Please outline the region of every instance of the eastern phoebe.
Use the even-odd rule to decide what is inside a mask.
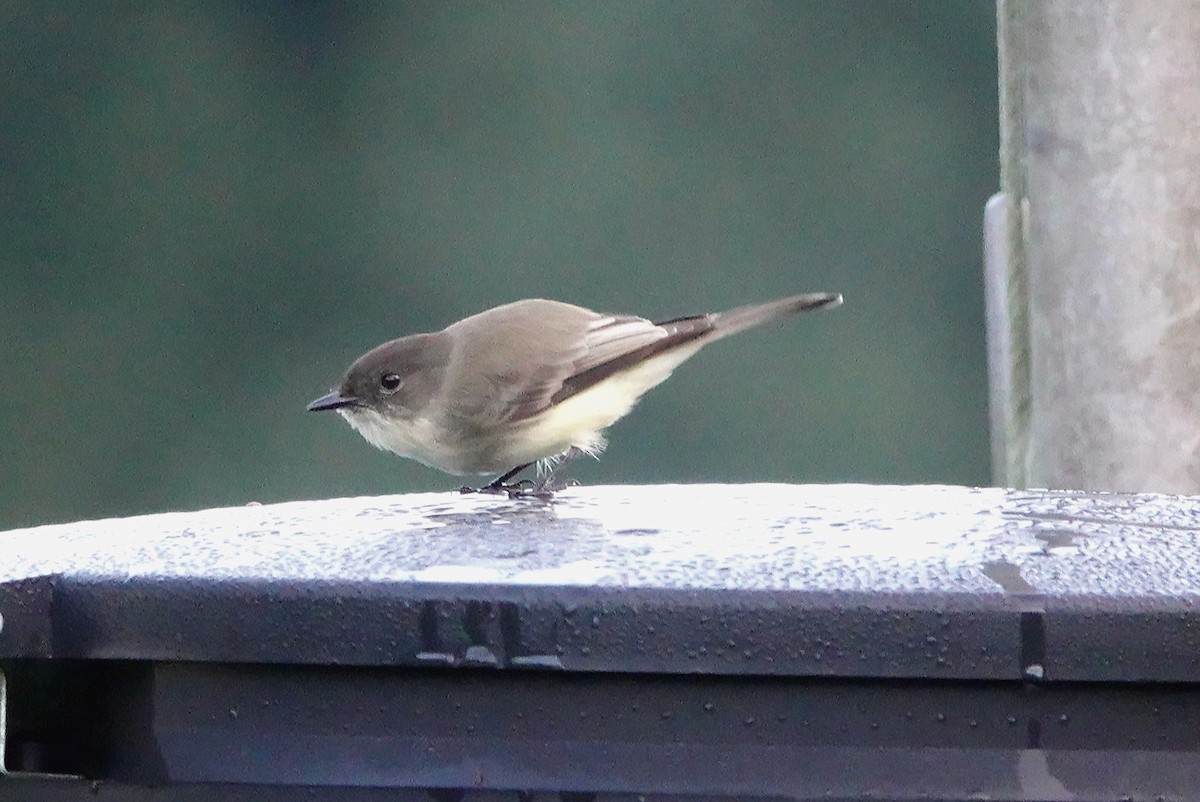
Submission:
[[[502,305],[461,320],[438,332],[411,335],[381,344],[355,360],[336,389],[308,405],[310,411],[337,410],[369,443],[453,475],[505,473],[478,492],[548,496],[550,472],[538,483],[508,481],[535,462],[546,469],[580,453],[596,455],[605,448],[604,430],[630,411],[643,394],[666,379],[675,368],[710,342],[771,320],[842,303],[840,294],[815,293],[794,296],[722,312],[679,318],[657,323],[635,316],[604,314],[561,302],[533,299]]]

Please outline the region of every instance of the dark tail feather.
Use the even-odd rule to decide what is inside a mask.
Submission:
[[[726,312],[680,318],[656,323],[668,332],[666,337],[615,357],[565,379],[551,398],[551,403],[556,404],[596,384],[623,369],[679,347],[702,340],[707,341],[720,338],[775,319],[842,304],[841,294],[814,293],[788,297],[760,304],[744,306]]]
[[[823,308],[831,308],[840,305],[843,301],[841,294],[823,293],[811,293],[783,298],[763,303],[739,307],[725,312],[715,313],[709,316],[715,328],[712,335],[714,339],[730,335],[773,320]]]

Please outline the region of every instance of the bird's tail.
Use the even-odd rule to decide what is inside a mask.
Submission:
[[[783,298],[758,304],[743,306],[724,312],[710,314],[709,318],[713,325],[712,339],[724,337],[773,320],[824,308],[831,308],[840,305],[843,301],[841,294],[825,293],[810,293]]]

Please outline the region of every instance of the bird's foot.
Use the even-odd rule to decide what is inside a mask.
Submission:
[[[496,481],[478,488],[463,486],[459,489],[460,494],[475,494],[506,495],[511,499],[536,499],[544,501],[548,501],[552,499],[556,491],[567,487],[576,486],[580,483],[573,479],[561,482],[553,480],[552,476],[548,476],[537,483],[530,479],[525,479],[510,483]]]
[[[501,495],[507,494],[511,498],[519,497],[537,489],[538,484],[529,479],[523,479],[518,481],[510,483],[498,480],[476,488],[463,485],[459,490],[460,494],[478,494]]]
[[[525,469],[530,467],[532,463],[519,465],[488,484],[477,489],[467,486],[460,487],[460,494],[469,494],[476,493],[496,495],[506,494],[510,499],[525,498],[533,498],[545,501],[552,499],[555,491],[564,487],[578,485],[577,481],[556,482],[553,477],[553,468],[578,455],[579,450],[572,448],[565,453],[562,458],[551,462],[549,470],[537,483],[530,479],[524,479],[509,483],[508,481]]]
[[[536,498],[546,501],[551,500],[557,491],[570,487],[578,486],[580,484],[576,479],[557,480],[551,475],[546,475],[542,480],[531,486],[520,490],[520,496],[515,496],[510,493],[510,497],[529,497]]]

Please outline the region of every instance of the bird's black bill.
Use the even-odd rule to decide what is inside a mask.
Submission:
[[[358,405],[358,399],[353,397],[343,396],[340,392],[334,391],[311,402],[307,407],[307,411],[316,411],[333,410]]]

